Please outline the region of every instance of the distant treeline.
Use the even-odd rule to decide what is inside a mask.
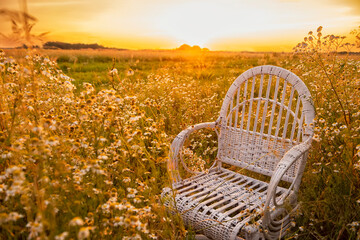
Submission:
[[[182,45],[178,48],[175,50],[186,51],[196,51],[194,52],[203,51],[209,51],[209,49],[207,48],[202,48],[196,45],[192,46],[191,46],[187,44],[184,44]]]
[[[72,44],[74,43],[59,42],[57,41],[53,42],[49,41],[50,42],[46,42],[43,46],[44,49],[84,49],[114,49],[112,48],[108,48],[103,46],[96,43],[92,44],[76,43]],[[126,50],[124,49],[116,49],[119,50]]]
[[[43,46],[44,49],[94,49],[112,49],[121,50],[125,50],[127,49],[109,48],[105,47],[96,43],[92,44],[76,43],[70,43],[55,41],[48,41],[50,42],[46,42]],[[192,46],[191,46],[187,44],[184,44],[174,50],[187,51],[197,52],[202,51],[209,51],[209,49],[207,48],[202,48],[196,45]]]

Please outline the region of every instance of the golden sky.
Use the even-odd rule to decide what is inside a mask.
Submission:
[[[39,19],[33,29],[33,33],[50,32],[46,39],[70,42],[98,43],[108,47],[113,47],[135,49],[170,49],[178,47],[182,44],[197,45],[215,50],[266,51],[290,51],[294,45],[302,40],[310,30],[315,30],[320,25],[324,27],[323,34],[347,34],[353,29],[360,25],[360,0],[125,0],[27,0],[29,13]],[[0,9],[19,10],[19,0],[0,0]],[[5,33],[10,30],[10,24],[4,16],[0,16],[0,32]]]

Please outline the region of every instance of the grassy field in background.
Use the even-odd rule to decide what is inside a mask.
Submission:
[[[84,81],[90,82],[96,86],[107,85],[109,78],[109,72],[114,66],[118,71],[118,75],[120,79],[128,78],[130,69],[134,71],[134,75],[130,78],[134,80],[146,78],[150,74],[155,74],[166,69],[171,69],[171,74],[176,74],[187,77],[192,77],[202,80],[214,80],[217,78],[236,77],[243,71],[253,66],[264,65],[264,64],[277,65],[287,57],[291,55],[290,53],[260,53],[222,52],[188,52],[172,50],[140,50],[136,51],[128,50],[119,51],[115,50],[90,50],[40,50],[42,54],[57,62],[62,71],[75,79],[75,84],[80,84]],[[25,57],[26,52],[19,50],[6,50],[10,55],[18,58]]]

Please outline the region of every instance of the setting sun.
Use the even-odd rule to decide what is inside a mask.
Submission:
[[[105,0],[101,1],[93,0],[88,1],[76,0],[54,0],[50,1],[36,0],[29,0],[28,5],[29,13],[39,19],[32,32],[51,32],[47,35],[48,40],[58,40],[72,42],[97,43],[112,47],[135,49],[167,49],[175,48],[182,44],[197,45],[215,50],[251,50],[288,51],[310,30],[322,25],[325,31],[334,31],[346,34],[360,23],[360,1],[323,0],[319,1],[303,0],[260,0],[256,1],[244,0],[239,1],[231,0],[215,0],[173,1],[157,0],[149,2],[144,0],[126,1]],[[1,5],[3,9],[15,10],[19,9],[18,2],[10,0],[3,0]],[[5,21],[1,21],[0,32],[9,31],[10,25]]]

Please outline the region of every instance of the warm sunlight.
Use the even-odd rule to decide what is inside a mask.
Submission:
[[[249,47],[262,46],[269,47],[277,42],[289,41],[293,43],[309,29],[314,28],[322,24],[329,28],[334,29],[349,30],[360,18],[356,16],[347,15],[350,9],[345,7],[341,8],[334,5],[325,5],[321,2],[315,3],[308,1],[235,1],[229,0],[208,2],[210,1],[189,1],[169,3],[163,7],[163,11],[156,18],[149,21],[154,21],[153,28],[167,36],[171,37],[180,43],[196,44],[214,49],[225,49],[229,50],[233,48],[239,49],[239,44],[248,44]]]
[[[360,23],[360,5],[359,1],[322,0],[318,1],[306,0],[259,0],[255,1],[247,0],[193,0],[173,1],[157,0],[149,2],[144,0],[126,1],[105,0],[101,1],[93,0],[86,1],[78,0],[28,0],[28,12],[39,19],[32,32],[49,32],[47,39],[74,42],[97,43],[112,47],[135,49],[163,49],[176,48],[182,44],[197,45],[215,50],[246,50],[255,51],[259,50],[282,51],[289,51],[300,39],[305,34],[310,30],[322,25],[325,31],[347,34]],[[2,7],[9,9],[19,9],[18,1],[2,0]],[[9,31],[10,27],[5,21],[1,21],[0,28],[1,32]]]

